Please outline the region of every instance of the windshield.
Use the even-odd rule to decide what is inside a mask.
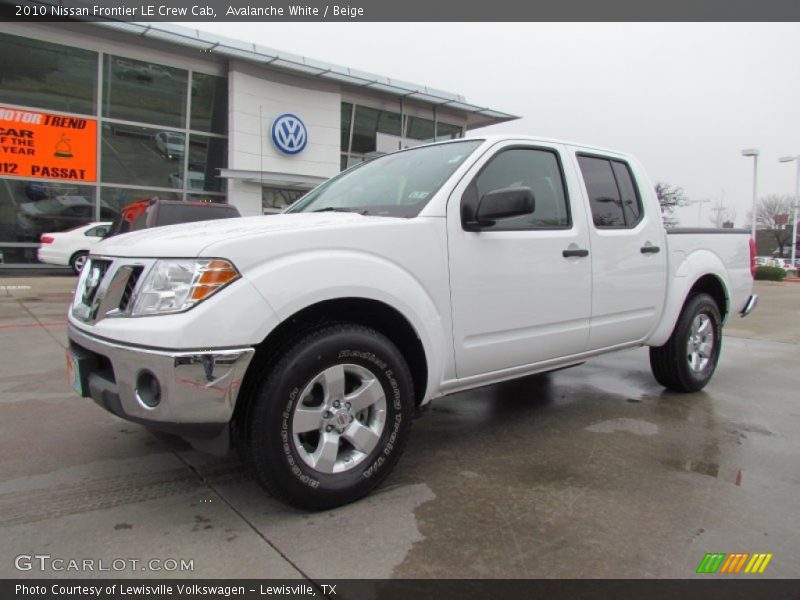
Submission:
[[[335,177],[312,191],[289,208],[286,212],[310,212],[333,211],[356,212],[366,215],[388,216],[409,218],[417,216],[438,189],[480,144],[483,140],[468,140],[420,147],[384,156],[362,164]]]

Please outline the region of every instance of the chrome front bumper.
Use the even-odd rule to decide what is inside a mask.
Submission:
[[[753,294],[749,296],[749,297],[744,307],[739,314],[743,317],[746,317],[748,315],[756,308],[758,301],[758,295]]]
[[[71,353],[79,365],[78,371],[83,393],[111,412],[126,419],[189,438],[214,438],[230,421],[245,372],[254,354],[254,349],[250,347],[175,352],[129,346],[96,337],[70,324],[68,330]],[[154,397],[144,384],[154,378],[158,380],[159,393]]]

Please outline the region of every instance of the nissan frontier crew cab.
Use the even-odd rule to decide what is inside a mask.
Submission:
[[[649,345],[651,370],[659,383],[676,392],[697,392],[710,381],[720,355],[723,322],[753,309],[752,280],[753,249],[746,232],[734,230],[665,230],[653,184],[634,157],[598,148],[520,136],[489,136],[425,145],[376,158],[344,172],[310,192],[281,214],[174,225],[115,236],[95,246],[81,274],[69,316],[69,372],[75,390],[122,418],[183,436],[198,448],[219,451],[238,446],[266,490],[298,508],[323,509],[354,501],[379,485],[396,464],[408,439],[413,411],[437,397],[522,376],[573,366],[604,352]]]

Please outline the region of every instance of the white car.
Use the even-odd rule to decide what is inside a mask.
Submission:
[[[109,231],[112,222],[93,222],[68,231],[42,234],[40,238],[41,245],[38,251],[38,260],[43,263],[66,266],[70,266],[76,274],[79,274],[85,264],[89,252]]]
[[[146,229],[107,239],[94,248],[78,282],[69,317],[68,371],[75,391],[122,418],[184,436],[199,448],[223,453],[235,442],[266,489],[282,500],[304,509],[326,509],[353,501],[374,489],[394,467],[407,441],[414,409],[444,395],[528,375],[573,366],[606,352],[647,345],[655,380],[675,392],[698,392],[710,381],[720,356],[723,323],[753,310],[754,246],[746,229],[664,229],[654,185],[636,159],[618,152],[529,137],[508,135],[434,143],[388,154],[357,166],[320,185],[279,215],[225,219]]]
[[[188,173],[188,189],[193,190],[203,190],[205,185],[205,175],[203,172],[190,170]],[[177,189],[183,189],[183,178],[179,172],[170,173],[169,180],[170,186]]]
[[[170,159],[183,157],[185,146],[184,135],[170,132],[159,132],[154,136],[156,147],[162,154]]]

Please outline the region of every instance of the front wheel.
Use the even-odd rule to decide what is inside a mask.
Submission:
[[[721,331],[721,318],[718,306],[711,296],[704,294],[699,294],[690,298],[686,303],[670,338],[664,346],[650,348],[650,362],[653,375],[660,384],[674,391],[683,392],[695,392],[703,389],[713,376],[720,354],[722,340]]]
[[[407,364],[393,343],[375,330],[355,324],[327,325],[296,341],[257,386],[248,419],[245,451],[259,481],[273,496],[299,508],[315,510],[331,508],[351,502],[367,494],[385,479],[397,462],[408,438],[414,404],[413,383]]]

